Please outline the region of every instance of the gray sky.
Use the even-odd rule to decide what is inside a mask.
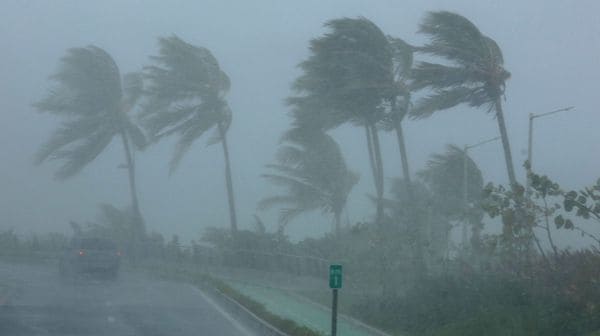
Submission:
[[[42,97],[49,85],[46,77],[55,71],[59,60],[67,48],[94,44],[107,50],[115,59],[123,73],[140,69],[156,51],[156,37],[176,34],[188,42],[209,48],[231,78],[232,88],[228,97],[234,113],[234,121],[229,134],[240,225],[250,227],[258,199],[274,190],[259,178],[265,164],[272,161],[278,138],[289,124],[283,99],[290,94],[289,85],[299,73],[296,65],[308,55],[308,41],[324,32],[323,23],[332,18],[364,16],[379,25],[384,32],[418,44],[422,38],[416,34],[417,24],[427,10],[452,10],[469,18],[486,34],[495,39],[503,49],[506,65],[512,76],[507,86],[505,112],[515,164],[522,182],[527,136],[527,115],[572,105],[578,110],[538,120],[536,124],[534,154],[535,169],[554,178],[565,187],[579,188],[600,178],[599,133],[596,127],[600,121],[596,105],[600,77],[600,22],[597,18],[600,3],[596,1],[407,1],[95,1],[4,1],[0,2],[0,74],[0,230],[13,227],[23,234],[34,231],[68,230],[68,219],[83,221],[94,218],[99,203],[128,204],[126,172],[115,167],[124,160],[121,146],[114,144],[80,175],[63,183],[52,180],[53,164],[33,167],[32,158],[37,147],[46,140],[58,122],[53,117],[36,113],[29,104]],[[196,144],[173,175],[167,176],[173,141],[165,141],[138,155],[140,200],[149,228],[167,234],[178,233],[184,240],[197,238],[203,227],[229,225],[224,184],[222,155],[218,146],[206,147],[202,141]],[[497,136],[497,123],[483,111],[460,107],[440,114],[428,120],[406,122],[405,127],[410,163],[413,172],[423,167],[429,154],[442,151],[447,143],[462,145]],[[373,190],[363,136],[360,130],[344,127],[331,132],[341,145],[350,167],[361,174],[361,182],[350,197],[348,216],[352,222],[368,217],[373,209],[364,195]],[[472,155],[483,171],[486,180],[504,184],[507,180],[501,145],[497,142],[473,150]],[[291,224],[289,231],[294,238],[319,234],[331,228],[329,222],[316,214]],[[398,151],[393,134],[382,138],[386,177],[401,175]],[[271,223],[274,214],[262,214]]]

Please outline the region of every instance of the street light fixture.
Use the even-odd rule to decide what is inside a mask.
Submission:
[[[468,150],[500,139],[500,137],[497,137],[486,140],[470,145],[465,145],[463,148],[463,152],[464,156],[463,161],[463,198],[465,210],[465,219],[462,224],[462,245],[466,244],[467,238],[467,230],[468,218],[467,214],[468,210]]]
[[[569,111],[574,109],[574,105],[569,107],[563,108],[543,113],[537,114],[529,113],[529,125],[528,140],[527,163],[526,189],[526,195],[530,196],[531,188],[531,183],[529,174],[532,170],[533,166],[532,159],[533,132],[533,123],[534,119],[544,117],[555,114],[561,112]]]

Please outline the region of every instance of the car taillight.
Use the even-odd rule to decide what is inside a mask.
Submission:
[[[85,252],[82,248],[80,251],[79,249],[78,255],[80,256],[84,256],[85,254]]]

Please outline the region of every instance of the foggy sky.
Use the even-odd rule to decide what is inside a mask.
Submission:
[[[300,74],[296,65],[308,56],[308,41],[324,33],[323,22],[334,18],[363,16],[375,22],[386,33],[419,45],[423,40],[416,33],[418,23],[427,10],[454,10],[473,21],[483,33],[496,40],[504,52],[505,66],[512,74],[506,89],[505,116],[519,180],[523,183],[528,113],[537,113],[573,105],[577,110],[535,121],[534,169],[555,179],[566,188],[576,188],[593,183],[600,175],[600,166],[597,98],[600,79],[600,22],[597,18],[600,3],[596,1],[397,1],[95,1],[4,1],[0,2],[0,173],[0,231],[12,227],[21,233],[40,231],[68,231],[68,220],[87,221],[95,218],[99,202],[123,206],[129,203],[126,171],[116,167],[125,160],[121,145],[115,143],[79,175],[65,182],[53,181],[54,163],[33,167],[33,154],[58,124],[58,119],[35,111],[30,105],[42,97],[51,84],[46,78],[56,71],[59,59],[67,48],[94,44],[108,51],[116,61],[122,73],[140,70],[157,51],[157,37],[175,34],[190,43],[210,48],[231,80],[232,87],[228,97],[234,116],[229,138],[239,221],[242,228],[251,227],[258,199],[277,190],[258,177],[267,163],[272,162],[279,136],[290,125],[284,100],[290,93],[290,83]],[[172,176],[167,173],[174,142],[168,139],[136,155],[140,204],[150,229],[169,235],[177,233],[185,240],[197,239],[205,226],[228,226],[222,152],[218,146],[207,147],[202,139],[191,149]],[[404,125],[412,173],[422,168],[431,153],[443,151],[446,144],[472,144],[498,135],[496,120],[483,110],[461,106],[420,121],[408,121]],[[373,208],[365,194],[373,192],[364,137],[360,130],[343,126],[332,133],[341,146],[350,168],[360,173],[361,181],[350,196],[347,216],[352,223],[372,216]],[[473,150],[471,154],[482,170],[486,182],[507,183],[506,171],[500,141]],[[330,229],[330,222],[317,214],[291,223],[288,232],[295,238],[320,234]],[[382,134],[386,178],[401,176],[397,145],[393,134]],[[260,213],[273,229],[275,217],[272,213]]]

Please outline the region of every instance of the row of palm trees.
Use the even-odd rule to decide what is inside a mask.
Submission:
[[[284,187],[282,194],[265,198],[259,205],[264,208],[281,208],[280,223],[284,224],[303,212],[317,209],[333,215],[335,231],[339,233],[341,215],[349,193],[359,176],[347,168],[337,143],[326,132],[345,123],[363,128],[375,189],[376,211],[375,224],[384,226],[384,174],[379,132],[383,130],[396,132],[402,165],[401,169],[408,195],[412,193],[408,158],[403,133],[403,122],[407,116],[417,119],[465,103],[494,113],[500,129],[510,184],[516,183],[502,106],[505,82],[511,75],[504,69],[501,50],[493,40],[480,32],[475,25],[460,15],[443,11],[427,13],[418,31],[428,37],[429,43],[420,47],[412,46],[398,38],[387,36],[372,22],[364,18],[346,18],[331,20],[325,24],[330,31],[310,42],[310,56],[299,65],[303,72],[293,83],[294,94],[288,98],[292,127],[282,138],[276,164],[267,166],[266,180]],[[141,72],[122,76],[115,62],[108,53],[95,46],[70,49],[61,60],[59,70],[51,78],[56,84],[49,94],[35,105],[38,109],[63,117],[63,123],[37,153],[36,163],[58,159],[62,164],[56,172],[56,178],[64,179],[75,175],[91,162],[117,137],[121,138],[126,159],[132,207],[137,219],[138,235],[144,234],[144,222],[137,199],[134,151],[167,137],[177,136],[178,140],[171,163],[172,172],[195,141],[212,130],[207,144],[222,144],[231,229],[235,232],[238,228],[227,137],[233,116],[225,98],[231,83],[208,48],[191,45],[173,36],[159,39],[159,52]],[[414,53],[431,55],[441,63],[413,62]],[[413,104],[411,95],[418,90],[427,93]]]
[[[402,165],[401,169],[407,191],[411,195],[411,177],[403,132],[403,122],[407,116],[416,119],[428,118],[438,111],[446,110],[461,104],[484,108],[495,115],[500,130],[510,184],[516,187],[516,181],[502,107],[505,83],[511,74],[503,68],[503,57],[500,49],[494,41],[479,31],[473,23],[458,14],[441,11],[428,13],[420,25],[419,32],[427,36],[429,43],[419,47],[412,46],[399,38],[387,36],[372,22],[363,18],[346,18],[331,20],[325,24],[329,32],[310,42],[310,56],[299,65],[303,72],[293,84],[295,94],[288,99],[294,127],[310,130],[318,129],[325,131],[347,124],[364,128],[369,159],[375,187],[377,209],[375,221],[380,227],[384,222],[384,187],[383,154],[380,149],[379,130],[395,131]],[[441,62],[437,63],[422,61],[414,63],[414,53],[427,55]],[[423,96],[413,104],[412,97],[415,91]],[[418,240],[419,228],[415,227],[413,233]]]

